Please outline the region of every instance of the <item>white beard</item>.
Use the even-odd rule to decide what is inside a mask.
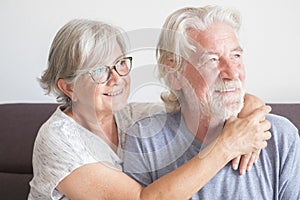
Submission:
[[[229,81],[223,82],[225,81],[220,80],[209,90],[209,94],[207,98],[208,99],[202,99],[200,103],[200,109],[203,115],[205,116],[209,116],[213,119],[220,120],[225,120],[232,116],[237,116],[243,107],[245,90],[244,90],[240,81],[239,80]],[[221,93],[215,92],[218,91],[227,91],[225,90],[230,89],[234,87],[237,91],[235,95],[226,96]]]

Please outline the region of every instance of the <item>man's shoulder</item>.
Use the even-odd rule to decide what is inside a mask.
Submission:
[[[298,130],[294,124],[287,118],[286,117],[274,114],[268,114],[266,118],[270,122],[272,126],[271,129],[273,130],[280,131],[284,131],[289,130],[293,132],[298,132]]]
[[[149,108],[143,108],[145,112],[142,114],[137,114],[137,115],[133,117],[133,122],[129,128],[137,128],[144,132],[144,131],[157,132],[162,130],[163,128],[166,132],[166,130],[175,128],[176,129],[177,129],[179,125],[183,122],[181,117],[181,113],[179,112],[171,113],[167,112],[164,108],[159,110],[155,110],[158,108],[153,107],[151,111]]]
[[[136,123],[136,122],[146,118],[154,116],[158,114],[165,114],[166,112],[163,103],[158,102],[156,103],[130,103],[123,109],[114,114],[115,115],[118,126],[122,127],[126,129]]]
[[[278,144],[290,146],[293,143],[300,143],[299,137],[298,130],[295,126],[290,120],[285,117],[278,115],[273,114],[269,114],[266,118],[271,124],[271,128],[270,130],[272,134],[272,139],[278,146]]]
[[[183,134],[180,134],[184,121],[182,120],[180,112],[172,113],[163,112],[159,112],[148,116],[144,116],[127,128],[126,133],[126,142],[127,144],[133,141],[137,142],[145,146],[150,145],[149,149],[157,148],[161,148],[163,146],[167,143],[174,140],[174,137],[178,138],[187,137]]]

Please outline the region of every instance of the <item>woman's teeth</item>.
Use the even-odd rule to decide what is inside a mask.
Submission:
[[[122,93],[122,90],[120,90],[118,91],[106,93],[107,96],[116,96]]]

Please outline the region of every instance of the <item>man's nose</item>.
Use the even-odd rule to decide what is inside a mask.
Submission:
[[[224,80],[231,80],[235,79],[239,77],[239,70],[238,65],[231,61],[227,59],[220,59],[220,65],[219,63],[220,73],[220,78],[222,78]]]

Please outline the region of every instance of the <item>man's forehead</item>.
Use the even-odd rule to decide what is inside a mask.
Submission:
[[[187,34],[189,38],[189,42],[195,47],[197,52],[199,53],[208,52],[213,53],[217,53],[219,50],[223,52],[226,48],[226,51],[238,51],[242,52],[243,51],[239,43],[237,36],[235,32],[229,25],[217,23],[213,26],[212,26],[205,30],[201,30],[193,28],[191,28],[187,30]]]

